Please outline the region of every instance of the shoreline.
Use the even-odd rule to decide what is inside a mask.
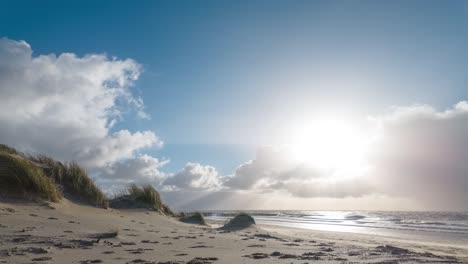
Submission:
[[[250,212],[255,218],[258,225],[282,228],[293,228],[302,230],[332,232],[358,234],[419,241],[431,241],[443,244],[463,244],[468,245],[468,223],[464,219],[458,222],[450,221],[444,222],[444,218],[453,218],[457,217],[465,219],[468,216],[467,212],[430,212],[430,214],[439,214],[439,218],[430,223],[427,217],[421,216],[419,212],[404,212],[411,218],[397,218],[401,212],[391,212],[384,215],[380,212],[368,211],[346,211],[256,211]],[[221,223],[229,218],[230,212],[208,212],[206,218],[211,221]],[[396,220],[390,220],[390,216],[398,219]],[[352,218],[347,218],[351,215]]]

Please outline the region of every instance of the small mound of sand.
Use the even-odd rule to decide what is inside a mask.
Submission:
[[[110,206],[111,208],[122,209],[137,209],[141,208],[146,209],[150,209],[151,205],[148,204],[144,202],[138,200],[134,197],[130,195],[122,195],[122,196],[114,198],[115,199],[110,200]]]
[[[225,230],[227,230],[234,231],[256,226],[256,225],[255,221],[253,217],[245,213],[240,213],[232,219],[225,225],[220,229]]]
[[[179,220],[182,222],[191,224],[206,225],[205,219],[204,218],[202,214],[198,212],[194,213],[194,214],[182,217]]]

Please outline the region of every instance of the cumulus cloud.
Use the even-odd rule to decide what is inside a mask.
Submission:
[[[132,94],[131,87],[141,74],[141,65],[130,59],[121,60],[97,54],[93,54],[80,57],[72,53],[53,54],[34,56],[31,48],[26,42],[6,39],[0,39],[0,140],[25,151],[45,153],[62,160],[75,160],[90,168],[101,168],[123,160],[133,158],[137,152],[143,148],[162,145],[162,141],[151,131],[142,131],[132,132],[125,130],[112,131],[113,126],[122,119],[124,114],[131,109],[141,118],[150,118],[143,110],[144,106],[142,99]]]
[[[396,107],[388,114],[374,119],[381,127],[381,135],[372,147],[368,162],[372,165],[372,177],[381,192],[387,193],[396,196],[406,196],[413,197],[433,206],[448,208],[466,208],[468,196],[468,102],[460,102],[446,111],[438,111],[429,105],[418,105],[407,107]]]
[[[168,160],[160,160],[146,154],[144,154],[135,158],[115,163],[106,168],[101,170],[101,174],[99,176],[107,180],[128,183],[155,184],[159,184],[162,179],[167,175],[159,170],[170,161]]]
[[[261,183],[269,180],[274,181],[287,177],[289,171],[298,165],[291,160],[290,153],[291,153],[287,147],[281,147],[265,146],[258,149],[255,159],[247,162],[239,166],[236,170],[234,175],[226,181],[226,185],[235,189],[250,189]]]
[[[377,134],[368,136],[374,139],[365,157],[366,168],[354,175],[348,175],[347,171],[342,172],[332,169],[324,169],[292,160],[288,147],[265,147],[260,149],[254,159],[239,166],[233,175],[223,180],[225,186],[232,190],[282,191],[297,197],[343,198],[348,197],[361,197],[371,195],[382,195],[411,198],[430,208],[439,208],[452,209],[467,208],[468,190],[468,102],[461,102],[442,112],[428,105],[419,105],[392,108],[387,114],[371,118],[373,124],[377,127]]]
[[[301,197],[335,197],[360,196],[370,193],[369,184],[365,184],[362,179],[350,178],[346,177],[340,178],[335,177],[341,172],[334,169],[325,169],[321,168],[295,160],[291,155],[291,150],[289,146],[277,147],[266,146],[259,149],[255,159],[245,163],[238,167],[233,176],[225,178],[225,185],[231,189],[238,190],[284,191],[294,196]]]
[[[167,178],[163,183],[164,186],[170,189],[179,190],[212,190],[220,187],[222,179],[215,168],[211,166],[206,165],[202,165],[198,163],[187,163],[183,169],[175,174]]]

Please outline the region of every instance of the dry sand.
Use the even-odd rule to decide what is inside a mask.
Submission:
[[[158,213],[141,210],[108,210],[95,208],[85,205],[79,205],[66,200],[58,204],[49,205],[9,201],[0,201],[0,263],[260,263],[442,263],[468,263],[468,245],[458,245],[436,244],[429,241],[408,241],[346,233],[322,232],[266,226],[254,227],[234,232],[220,230],[213,226],[200,226],[184,223]],[[118,229],[118,236],[113,237]]]

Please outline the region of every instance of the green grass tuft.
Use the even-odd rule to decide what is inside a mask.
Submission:
[[[18,152],[13,148],[3,144],[0,144],[0,153],[5,153],[9,154],[18,155]]]
[[[18,153],[15,149],[6,145],[0,144],[0,192],[7,195],[11,194],[24,196],[31,195],[36,195],[54,202],[58,202],[63,197],[62,190],[94,204],[97,206],[107,208],[109,203],[104,194],[100,189],[88,175],[87,172],[76,163],[72,162],[68,163],[62,163],[44,155],[32,156]]]
[[[151,208],[155,210],[161,210],[163,209],[163,205],[159,194],[151,185],[138,186],[134,184],[133,184],[127,189],[128,195],[129,195],[136,201],[143,203],[147,205]]]
[[[88,175],[86,171],[77,164],[73,162],[63,165],[64,172],[61,176],[61,181],[63,185],[71,191],[88,200],[89,201],[94,203],[98,206],[106,208],[108,207],[108,201],[105,196],[103,192],[98,188],[92,179]]]
[[[29,159],[40,165],[46,174],[55,180],[56,183],[63,185],[65,191],[69,192],[94,204],[97,206],[107,208],[108,206],[108,201],[103,193],[100,189],[88,175],[86,171],[74,162],[64,163],[54,160],[51,158],[44,155],[37,156],[30,156]]]
[[[89,176],[86,171],[75,162],[64,163],[53,159],[44,155],[27,155],[18,153],[15,149],[0,143],[0,194],[8,194],[12,193],[24,195],[36,194],[43,198],[56,202],[60,200],[65,193],[90,202],[100,207],[109,208],[109,201],[101,190]],[[126,191],[112,200],[114,206],[126,208],[148,208],[159,211],[167,215],[175,215],[173,211],[166,205],[162,203],[160,195],[153,186],[149,185],[138,186],[136,185],[130,185]]]
[[[0,184],[1,188],[0,190],[3,194],[12,195],[31,196],[31,195],[40,197],[57,203],[62,197],[55,184],[53,179],[49,177],[38,167],[32,162],[21,156],[9,154],[5,152],[0,152]]]

